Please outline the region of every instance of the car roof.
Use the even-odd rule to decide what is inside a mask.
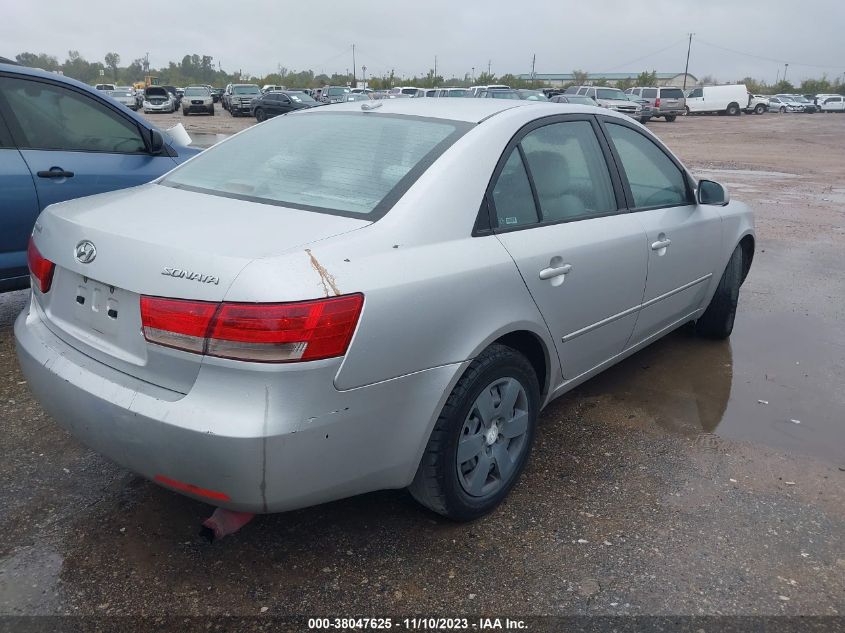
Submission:
[[[363,102],[364,106],[370,105],[369,113],[392,114],[477,123],[502,112],[517,107],[532,107],[549,108],[549,103],[527,100],[483,99],[392,99],[386,100]],[[348,102],[331,106],[327,108],[319,108],[306,111],[301,114],[320,112],[362,111],[362,102]],[[580,106],[575,112],[583,112],[584,106]]]

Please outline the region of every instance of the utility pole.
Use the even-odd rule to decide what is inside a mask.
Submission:
[[[694,33],[689,33],[688,50],[686,60],[685,71],[684,75],[683,88],[682,88],[685,92],[686,86],[688,73],[690,53],[691,49],[691,43]]]
[[[473,84],[475,80],[475,75],[474,73],[475,69],[474,65],[471,69],[472,71],[471,76]]]
[[[362,65],[363,81],[363,82],[365,88],[367,84],[366,79],[366,72],[367,68],[366,65]]]
[[[488,60],[488,76],[491,76],[491,60]]]
[[[353,42],[352,47],[352,59],[353,63],[352,84],[352,88],[356,87],[356,72],[355,49],[355,45]]]
[[[533,54],[532,58],[531,73],[531,85],[533,89],[535,86],[535,70],[536,54]]]
[[[434,58],[434,66],[433,83],[436,87],[437,79],[437,55],[435,55]]]
[[[785,63],[785,67],[784,74],[782,80],[785,84],[786,80],[786,77],[789,64],[790,63]]]

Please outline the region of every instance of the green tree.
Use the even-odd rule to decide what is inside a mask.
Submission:
[[[753,94],[759,94],[765,92],[766,88],[767,88],[765,82],[757,80],[751,77],[746,77],[739,83],[745,84],[749,92]]]
[[[107,67],[111,70],[112,74],[112,79],[115,84],[118,80],[118,70],[120,62],[120,55],[114,52],[110,52],[105,55],[104,61]]]
[[[627,77],[617,81],[615,84],[616,87],[623,91],[633,87],[637,85],[634,80],[629,77]]]
[[[637,77],[635,81],[636,86],[657,86],[657,74],[655,70],[650,71],[652,72],[645,71],[641,72]]]
[[[588,82],[589,73],[580,69],[572,70],[573,80],[573,85],[584,85]]]
[[[782,80],[775,84],[771,88],[772,92],[776,94],[781,94],[783,93],[790,94],[795,92],[795,87],[791,82]]]
[[[830,93],[833,89],[833,87],[824,74],[821,79],[806,79],[802,81],[799,90],[802,94],[821,94]]]
[[[39,68],[48,71],[56,71],[60,69],[60,65],[56,57],[48,55],[43,53],[37,54],[27,52],[23,52],[15,56],[16,61],[22,65],[35,68]]]

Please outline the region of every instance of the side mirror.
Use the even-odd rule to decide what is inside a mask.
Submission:
[[[728,204],[730,200],[729,194],[726,188],[719,183],[708,180],[699,180],[698,185],[697,196],[699,204],[706,205],[711,205],[724,206]]]
[[[158,155],[162,153],[164,149],[164,140],[162,134],[158,130],[154,129],[150,130],[149,149],[150,153],[154,155]]]

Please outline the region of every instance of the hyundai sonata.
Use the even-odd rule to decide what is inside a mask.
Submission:
[[[378,489],[407,487],[428,508],[457,520],[471,519],[492,510],[515,484],[529,456],[539,412],[546,404],[595,374],[690,321],[703,336],[722,338],[731,334],[740,288],[754,256],[753,215],[718,183],[696,180],[651,133],[622,114],[587,106],[489,99],[420,99],[341,104],[284,115],[241,132],[148,185],[53,205],[40,215],[29,246],[32,301],[14,325],[21,366],[36,397],[55,420],[92,448],[161,485],[230,510],[275,513]]]

